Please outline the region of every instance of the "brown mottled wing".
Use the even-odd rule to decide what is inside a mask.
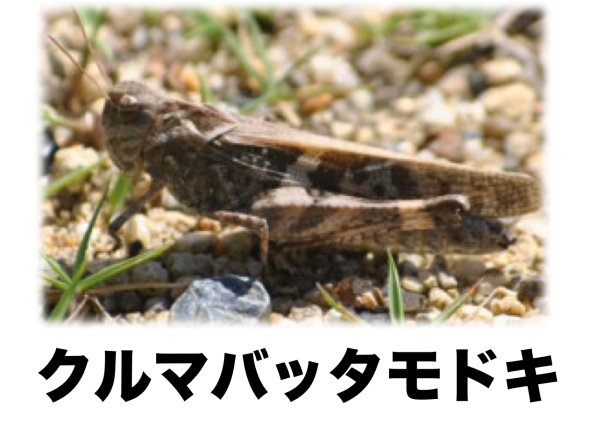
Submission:
[[[478,170],[468,166],[444,162],[423,160],[405,156],[389,151],[291,129],[283,125],[265,122],[249,118],[238,117],[234,129],[218,138],[216,151],[221,161],[241,164],[279,182],[370,199],[420,199],[458,193],[467,196],[470,202],[470,215],[490,218],[515,216],[537,210],[541,204],[541,193],[538,183],[530,176],[518,173]]]

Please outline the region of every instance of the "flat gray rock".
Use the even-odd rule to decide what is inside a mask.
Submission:
[[[233,276],[213,278],[194,281],[180,297],[173,304],[171,310],[171,322],[232,323],[254,323],[270,312],[271,306],[270,296],[263,285],[259,281],[245,277]]]

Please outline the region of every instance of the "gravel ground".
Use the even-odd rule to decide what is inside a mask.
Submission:
[[[423,158],[442,159],[486,169],[521,171],[543,180],[542,20],[538,11],[486,11],[480,27],[471,26],[467,16],[453,24],[447,11],[392,11],[351,9],[324,11],[261,10],[253,14],[260,28],[271,67],[279,79],[290,65],[314,48],[310,58],[287,75],[277,96],[265,101],[258,81],[244,68],[229,45],[206,31],[204,17],[192,11],[108,10],[97,34],[98,52],[103,53],[108,73],[113,80],[134,79],[168,95],[199,103],[208,98],[214,106],[233,112],[249,111],[252,115],[310,131],[381,147]],[[282,256],[273,249],[268,276],[264,278],[257,237],[247,230],[200,217],[181,205],[165,190],[122,228],[122,236],[126,246],[114,251],[105,220],[100,217],[87,253],[89,274],[142,249],[151,249],[173,239],[174,247],[158,259],[119,275],[81,298],[72,319],[170,323],[186,288],[192,281],[236,275],[263,281],[266,296],[258,286],[259,313],[253,319],[279,325],[346,322],[346,318],[329,306],[316,287],[318,281],[344,305],[363,319],[376,324],[389,322],[385,283],[388,271],[386,255],[327,248],[302,251]],[[544,275],[546,220],[542,211],[507,221],[517,234],[517,242],[506,251],[480,256],[399,254],[399,269],[408,324],[429,322],[479,281],[476,292],[448,321],[456,323],[528,323],[545,316]],[[72,63],[48,43],[42,49],[43,102],[66,121],[46,123],[42,185],[108,157],[99,140],[98,123],[104,99],[90,81],[82,81]],[[95,172],[42,201],[42,250],[59,261],[68,271],[72,267],[78,246],[108,177],[117,175],[117,168],[107,158]],[[46,13],[46,32],[60,41],[77,60],[82,60],[86,44],[70,10]],[[239,20],[239,11],[219,9],[209,12],[237,38],[258,73],[266,68],[251,42],[250,26]],[[147,190],[151,178],[142,175],[135,181],[127,200],[135,200]],[[44,286],[44,302],[49,313],[58,296],[56,289]],[[103,81],[94,64],[87,62],[87,70],[99,83]],[[440,25],[425,25],[433,17]]]

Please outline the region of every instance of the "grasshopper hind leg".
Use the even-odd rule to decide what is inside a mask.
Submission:
[[[237,212],[219,211],[213,214],[213,216],[220,221],[244,227],[258,234],[260,239],[260,260],[264,267],[267,268],[269,249],[269,231],[268,224],[266,219],[255,216]]]

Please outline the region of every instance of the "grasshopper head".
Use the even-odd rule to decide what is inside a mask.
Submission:
[[[115,85],[109,93],[109,97],[104,106],[101,124],[104,143],[111,158],[118,167],[124,171],[137,171],[142,167],[143,149],[146,139],[154,124],[159,97],[153,92],[141,84],[131,81],[125,81]]]

